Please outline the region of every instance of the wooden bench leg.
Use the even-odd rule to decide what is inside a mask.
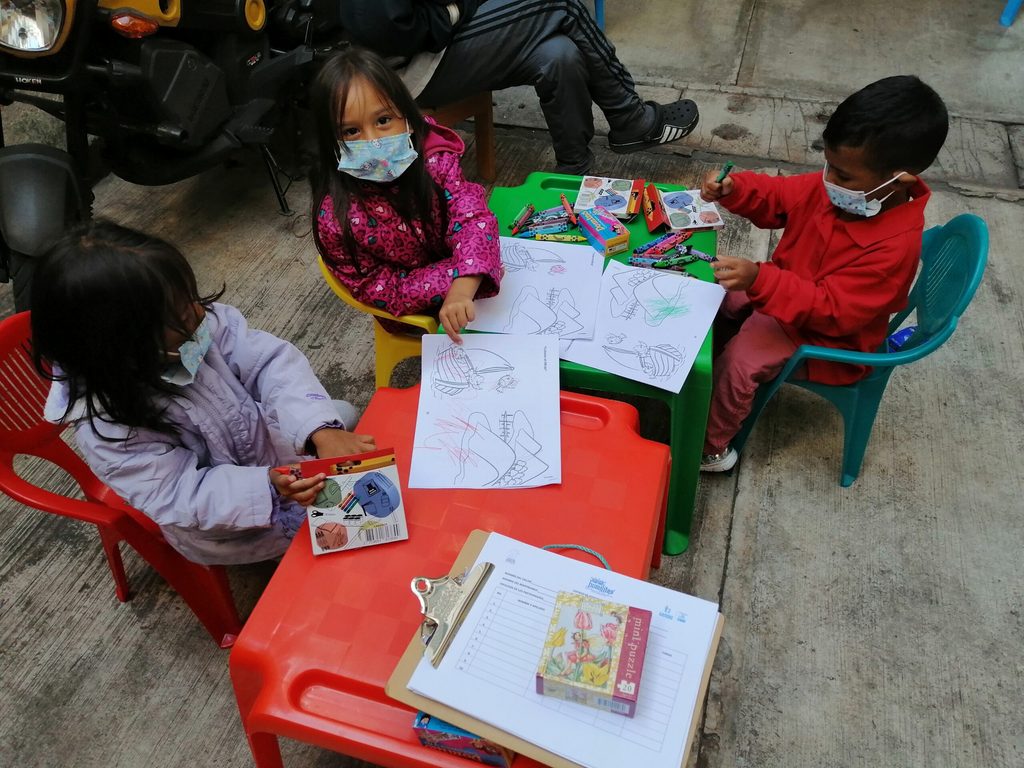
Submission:
[[[490,91],[481,94],[478,109],[474,115],[478,173],[482,179],[488,182],[494,182],[496,178],[495,138],[493,118],[493,105]]]

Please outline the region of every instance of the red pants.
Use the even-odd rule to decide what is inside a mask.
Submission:
[[[716,354],[713,364],[713,389],[709,412],[704,448],[704,453],[715,454],[722,453],[748,416],[758,385],[774,379],[798,347],[787,335],[776,320],[753,310],[745,292],[728,292],[714,324]]]

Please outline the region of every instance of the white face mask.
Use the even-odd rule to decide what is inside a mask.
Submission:
[[[160,377],[165,381],[180,386],[185,386],[192,383],[202,362],[212,343],[212,337],[209,324],[208,316],[204,316],[191,337],[181,344],[172,357],[177,358]]]
[[[873,217],[881,211],[882,203],[893,194],[895,190],[881,198],[868,201],[867,196],[874,193],[897,180],[904,172],[897,173],[893,178],[866,192],[848,189],[827,181],[828,163],[826,162],[822,174],[822,178],[826,191],[831,203],[836,207],[846,212],[863,217]]]

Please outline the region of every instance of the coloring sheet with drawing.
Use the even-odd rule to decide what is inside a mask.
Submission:
[[[660,270],[629,267],[611,261],[604,272],[594,340],[574,340],[561,354],[564,359],[587,365],[673,392],[679,392],[714,319],[726,291],[719,285]]]
[[[419,662],[408,683],[411,690],[497,727],[588,768],[621,768],[628,765],[649,768],[679,768],[686,753],[691,721],[697,713],[703,673],[711,655],[719,610],[714,603],[532,547],[496,533],[490,534],[476,562],[493,562],[494,568],[437,668],[426,657]],[[653,614],[636,713],[633,718],[537,694],[535,677],[543,650],[557,592],[570,591],[651,610]]]
[[[501,255],[505,271],[499,295],[474,302],[476,317],[467,327],[472,330],[512,334],[536,334],[551,335],[566,339],[593,338],[604,258],[587,244],[579,245],[548,241],[501,237]]]
[[[558,379],[558,340],[552,336],[464,334],[462,346],[453,344],[445,335],[424,335],[422,342],[422,381],[410,473],[409,488],[517,488],[561,483],[560,411]]]

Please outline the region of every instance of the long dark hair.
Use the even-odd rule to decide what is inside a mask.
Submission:
[[[343,242],[358,270],[355,253],[360,249],[352,233],[347,213],[351,200],[361,198],[368,191],[380,186],[377,182],[362,181],[337,170],[338,141],[343,139],[339,134],[339,127],[352,83],[361,78],[377,91],[385,102],[408,121],[418,158],[393,184],[398,191],[392,204],[400,215],[410,226],[417,217],[424,231],[427,248],[438,252],[439,259],[443,254],[443,242],[447,227],[447,206],[441,204],[441,191],[426,169],[423,153],[423,142],[429,127],[409,91],[395,72],[376,54],[366,49],[354,46],[337,53],[325,62],[311,86],[310,103],[316,132],[319,160],[312,174],[312,231],[320,254],[324,252],[318,234],[317,218],[327,195],[331,197],[334,214],[341,227]],[[431,224],[434,209],[441,213],[441,225],[435,230]]]
[[[52,380],[67,381],[70,390],[69,407],[81,399],[95,430],[95,420],[175,434],[178,430],[164,418],[164,410],[153,395],[182,395],[182,389],[160,379],[167,364],[164,346],[168,328],[188,337],[192,329],[185,327],[183,317],[190,304],[198,303],[207,308],[224,292],[200,296],[191,266],[175,247],[157,238],[109,222],[93,221],[68,232],[36,266],[31,289],[31,322],[34,363],[41,374]],[[52,364],[59,366],[60,374],[49,373]]]

